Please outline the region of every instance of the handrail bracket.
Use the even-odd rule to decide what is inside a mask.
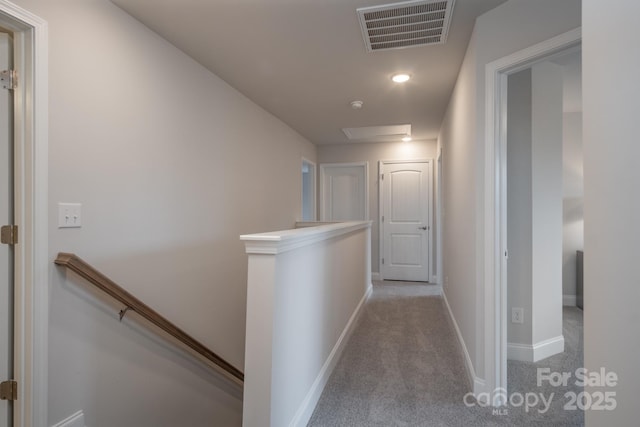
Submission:
[[[121,323],[125,315],[131,308],[127,306],[127,307],[123,308],[125,309],[120,310],[119,315],[119,319]]]

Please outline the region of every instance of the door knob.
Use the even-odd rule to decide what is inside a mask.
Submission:
[[[422,226],[424,227],[418,227],[418,229],[425,230],[427,230],[427,226]]]

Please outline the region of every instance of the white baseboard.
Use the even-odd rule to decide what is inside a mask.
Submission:
[[[576,306],[577,304],[577,299],[576,295],[563,295],[563,306]]]
[[[475,397],[479,400],[481,401],[480,396],[487,393],[485,380],[477,377],[474,378],[473,389],[473,393]]]
[[[477,377],[465,343],[460,330],[451,309],[447,299],[446,294],[442,292],[443,299],[447,310],[448,316],[455,330],[457,339],[459,346],[462,351],[464,356],[465,368],[469,383],[473,389],[474,396],[477,396],[481,393],[485,392],[486,385],[484,380]]]
[[[522,361],[533,362],[533,346],[524,344],[514,343],[507,343],[507,358],[510,360]]]
[[[79,411],[52,426],[53,427],[85,427],[83,411]]]
[[[513,343],[508,343],[507,348],[507,355],[508,359],[513,360],[529,362],[535,362],[560,353],[564,352],[564,336],[559,336],[539,342],[533,345]]]
[[[538,361],[557,354],[564,352],[564,338],[561,334],[560,336],[556,337],[537,343],[534,347],[534,362]]]
[[[372,280],[382,280],[381,275],[379,272],[372,272],[371,277]]]
[[[430,283],[429,286],[432,289],[426,293],[429,295],[433,295],[440,296],[444,295],[442,285],[435,283]]]
[[[354,329],[366,303],[372,292],[372,287],[370,283],[367,290],[357,306],[337,341],[302,403],[293,418],[289,424],[290,427],[303,427],[307,425],[329,378],[335,367]]]

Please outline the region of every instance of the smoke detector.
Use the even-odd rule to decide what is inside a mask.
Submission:
[[[352,109],[357,110],[362,109],[363,105],[363,101],[357,100],[356,101],[352,101],[350,104]]]
[[[371,52],[383,50],[407,48],[438,44],[442,44],[446,42],[455,0],[412,0],[403,2],[378,6],[358,8],[357,11],[361,28],[367,51]]]

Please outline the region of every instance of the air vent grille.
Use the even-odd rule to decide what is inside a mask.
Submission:
[[[383,35],[387,35],[403,33],[408,33],[421,31],[435,29],[442,31],[443,21],[435,21],[433,22],[425,23],[409,25],[405,25],[397,27],[386,28],[376,29],[372,29],[368,30],[369,37],[373,37]]]
[[[445,43],[451,19],[453,7],[455,0],[417,0],[380,6],[361,8],[357,9],[360,23],[367,50],[370,52],[382,50],[403,48]]]

